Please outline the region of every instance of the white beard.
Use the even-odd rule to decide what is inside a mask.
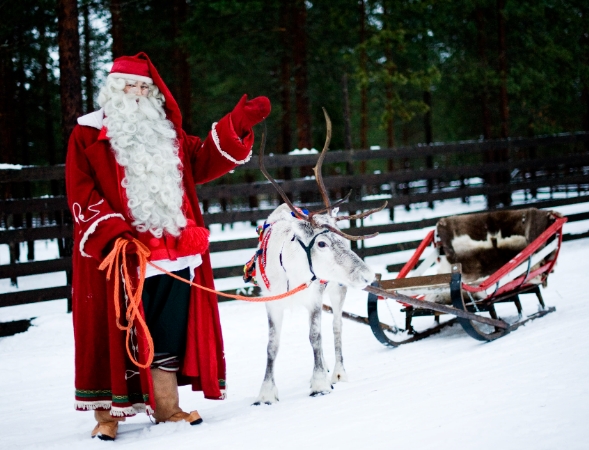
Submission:
[[[117,162],[124,168],[125,176],[121,184],[125,188],[128,200],[127,205],[133,219],[132,225],[140,232],[150,231],[155,237],[161,237],[164,231],[174,236],[179,236],[181,228],[186,227],[186,219],[182,210],[183,198],[181,163],[178,153],[178,145],[173,125],[166,118],[162,105],[162,101],[154,97],[137,96],[112,89],[108,100],[104,103],[105,117],[104,122]]]

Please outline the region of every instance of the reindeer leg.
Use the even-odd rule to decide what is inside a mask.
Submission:
[[[328,380],[326,366],[324,363],[322,348],[321,325],[321,316],[322,308],[321,295],[319,295],[319,300],[314,306],[310,312],[310,327],[309,338],[313,349],[314,359],[314,368],[311,380],[311,396],[330,394],[332,387]]]
[[[343,364],[342,343],[342,316],[343,306],[347,290],[346,286],[336,285],[327,287],[329,294],[333,311],[333,328],[335,352],[335,364],[331,380],[332,383],[336,383],[342,381],[349,381]]]
[[[269,338],[267,350],[267,366],[263,382],[258,396],[253,405],[259,405],[264,403],[269,405],[279,401],[278,394],[274,379],[274,364],[278,352],[284,311],[281,306],[268,303],[267,306],[269,329]]]

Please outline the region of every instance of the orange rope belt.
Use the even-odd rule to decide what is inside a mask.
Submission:
[[[114,267],[114,303],[117,328],[126,332],[126,347],[130,360],[139,368],[147,368],[151,365],[154,355],[154,347],[153,340],[144,319],[140,313],[140,307],[147,264],[172,277],[197,288],[228,298],[252,302],[265,302],[279,300],[293,295],[307,288],[311,282],[302,284],[296,288],[278,295],[263,297],[251,297],[221,292],[198,284],[171,273],[149,261],[150,251],[145,245],[136,239],[132,241],[137,247],[136,253],[139,259],[139,280],[136,290],[133,289],[131,277],[128,272],[126,254],[126,247],[131,241],[118,237],[113,248],[99,266],[99,270],[107,270],[106,279],[110,280]],[[146,363],[142,364],[134,358],[130,350],[130,345],[132,330],[135,320],[137,320],[144,333],[148,343],[149,354]],[[128,325],[121,325],[120,320],[121,313],[119,300],[120,272],[118,267],[122,267],[123,283],[128,301],[125,318]]]

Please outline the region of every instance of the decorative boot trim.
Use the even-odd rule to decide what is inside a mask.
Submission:
[[[87,411],[101,409],[110,410],[111,416],[122,417],[133,416],[139,413],[146,413],[151,415],[155,412],[150,406],[143,403],[136,403],[130,406],[123,407],[117,406],[113,406],[111,401],[96,401],[92,402],[76,401],[74,404],[76,410],[83,411]]]
[[[119,406],[113,406],[110,410],[111,415],[116,416],[133,416],[139,413],[145,412],[154,413],[150,406],[143,403],[135,403],[131,406],[127,406],[123,407]]]
[[[75,401],[74,404],[76,410],[86,410],[107,409],[111,409],[112,402],[108,400],[102,401]]]

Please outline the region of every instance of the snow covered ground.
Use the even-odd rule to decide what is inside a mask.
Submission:
[[[589,238],[564,243],[556,270],[543,293],[546,303],[557,308],[556,312],[528,324],[508,336],[491,343],[481,343],[467,336],[457,324],[428,339],[393,349],[385,348],[375,339],[367,325],[344,321],[344,360],[350,381],[335,385],[331,395],[314,398],[308,397],[313,355],[307,337],[307,312],[295,308],[286,314],[275,375],[281,402],[272,406],[251,406],[258,392],[265,370],[267,329],[264,305],[230,301],[220,305],[228,370],[228,400],[220,401],[203,400],[202,395],[181,387],[181,404],[185,410],[197,408],[206,421],[195,428],[182,424],[152,425],[146,415],[139,415],[122,424],[115,444],[90,439],[89,434],[94,425],[92,414],[73,410],[73,341],[71,316],[65,313],[65,300],[0,309],[0,321],[37,317],[30,331],[0,340],[0,448],[80,448],[269,449],[333,449],[391,448],[432,449],[589,449],[589,256]],[[432,211],[424,208],[407,213],[397,208],[397,220],[411,220],[482,209],[483,205],[445,202]],[[334,363],[331,314],[323,314],[324,352],[330,368]],[[19,280],[21,289],[62,284],[58,273]],[[344,309],[365,315],[366,295],[360,291],[350,293]],[[227,231],[213,230],[213,239],[251,236],[249,227],[238,225]],[[529,295],[523,298],[524,313],[536,312],[536,301]],[[588,222],[567,225],[566,233],[588,231]],[[395,261],[377,257],[367,260],[378,270]],[[422,238],[426,232],[422,231],[384,239],[409,240]],[[587,205],[555,208],[566,214],[587,210]],[[37,243],[37,255],[51,255],[51,244]],[[226,255],[233,264],[252,255],[248,251],[244,258],[237,254]],[[8,280],[0,280],[0,292],[11,291]],[[6,251],[0,247],[0,263],[7,264]],[[379,223],[387,219],[382,214],[370,220]]]

